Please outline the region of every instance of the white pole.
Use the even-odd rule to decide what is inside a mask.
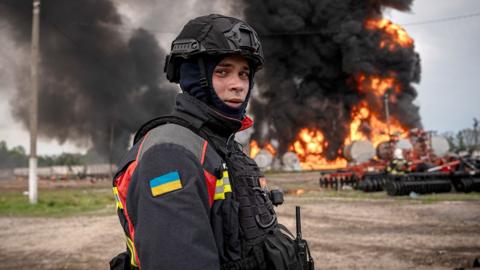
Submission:
[[[390,122],[390,118],[389,103],[389,99],[390,89],[389,89],[385,92],[384,97],[384,102],[385,112],[386,122],[387,126],[388,138],[391,139]]]
[[[41,0],[33,0],[33,12],[32,33],[31,56],[31,100],[30,123],[30,147],[29,170],[29,200],[31,204],[36,204],[38,200],[37,169],[37,130],[38,122],[37,124],[38,110],[38,56],[39,34],[40,1]]]

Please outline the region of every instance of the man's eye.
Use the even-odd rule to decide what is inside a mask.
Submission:
[[[243,71],[241,73],[240,71],[240,76],[245,78],[249,78],[249,72]]]
[[[218,75],[225,76],[227,73],[227,71],[223,69],[217,69],[219,70],[215,70],[215,73]]]

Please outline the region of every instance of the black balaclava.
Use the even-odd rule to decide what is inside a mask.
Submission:
[[[242,121],[244,117],[253,85],[253,72],[250,73],[248,93],[241,107],[237,108],[230,107],[226,104],[218,97],[213,88],[212,79],[213,72],[216,65],[226,56],[218,56],[216,57],[210,56],[204,58],[205,70],[208,81],[208,87],[202,87],[200,81],[201,73],[199,68],[197,59],[188,60],[182,63],[180,70],[180,81],[179,81],[181,89],[221,113],[228,117],[234,118]]]

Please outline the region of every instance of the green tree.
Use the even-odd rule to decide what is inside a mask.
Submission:
[[[456,151],[465,151],[466,149],[466,147],[463,133],[464,132],[460,131],[456,134],[457,147]]]
[[[9,150],[6,142],[4,141],[0,141],[0,168],[25,167],[28,163],[28,157],[27,157],[25,149],[21,146],[16,146]]]
[[[444,137],[445,137],[449,145],[450,151],[456,152],[456,147],[454,133],[452,132],[445,132],[440,135]]]

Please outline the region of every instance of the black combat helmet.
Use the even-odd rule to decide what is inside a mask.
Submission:
[[[171,53],[167,56],[164,70],[167,74],[167,79],[172,82],[178,83],[180,78],[180,67],[183,61],[194,57],[207,55],[216,56],[230,54],[235,54],[242,55],[250,61],[251,68],[254,72],[261,68],[264,62],[263,51],[259,40],[256,31],[246,23],[238,19],[230,17],[214,14],[199,17],[189,21],[184,27],[180,33],[172,43],[171,48]],[[207,86],[208,84],[205,77],[205,71],[201,70],[203,79],[202,85]],[[202,57],[198,57],[200,69],[204,68]]]

